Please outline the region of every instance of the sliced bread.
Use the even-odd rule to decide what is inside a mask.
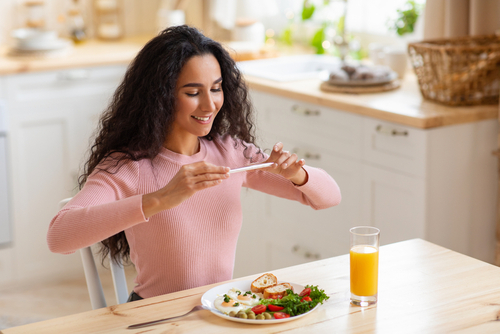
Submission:
[[[279,299],[287,295],[286,290],[291,289],[293,292],[293,286],[289,283],[281,283],[271,287],[265,288],[263,294],[263,298],[266,299],[272,298],[274,299],[278,298]]]
[[[278,280],[277,281],[277,277],[270,273],[265,273],[267,274],[262,275],[252,282],[251,287],[251,291],[255,293],[263,293],[264,289],[271,287],[277,284]]]

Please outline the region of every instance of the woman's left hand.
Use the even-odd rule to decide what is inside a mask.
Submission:
[[[269,157],[265,162],[275,162],[271,167],[264,169],[267,171],[277,174],[281,175],[291,181],[296,185],[304,185],[307,181],[307,174],[302,167],[305,165],[305,161],[302,159],[298,160],[297,155],[283,150],[283,143],[279,142],[274,145],[273,149]]]

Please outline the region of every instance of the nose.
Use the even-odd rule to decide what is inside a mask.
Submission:
[[[211,92],[206,93],[208,94],[203,94],[203,96],[200,102],[200,107],[203,112],[205,112],[209,113],[213,112],[217,109],[216,104],[214,98],[211,93]]]

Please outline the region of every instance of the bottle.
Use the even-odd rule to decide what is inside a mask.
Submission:
[[[87,38],[85,24],[81,11],[78,5],[78,0],[73,0],[72,5],[68,12],[68,19],[69,31],[71,39],[76,43],[80,43],[84,42]]]
[[[45,2],[42,0],[32,0],[24,2],[24,6],[26,7],[26,15],[27,13],[26,21],[26,26],[29,28],[35,28],[40,29],[44,28],[45,24]]]
[[[122,21],[120,3],[118,0],[94,0],[94,7],[96,14],[96,18],[95,18],[97,29],[97,36],[102,39],[107,40],[115,40],[120,38],[124,35],[123,28],[121,22]]]

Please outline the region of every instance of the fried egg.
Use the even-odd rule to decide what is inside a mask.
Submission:
[[[235,300],[228,297],[227,298],[224,296],[220,296],[215,299],[214,304],[215,308],[225,314],[229,314],[232,310],[233,311],[237,312],[241,310],[245,310],[248,306],[241,303],[239,303]],[[230,300],[227,302],[224,300],[225,298]]]
[[[255,294],[250,291],[245,292],[240,290],[237,288],[233,288],[228,291],[227,295],[232,299],[242,304],[249,306],[254,306],[258,304],[260,299],[260,297],[256,294]]]

